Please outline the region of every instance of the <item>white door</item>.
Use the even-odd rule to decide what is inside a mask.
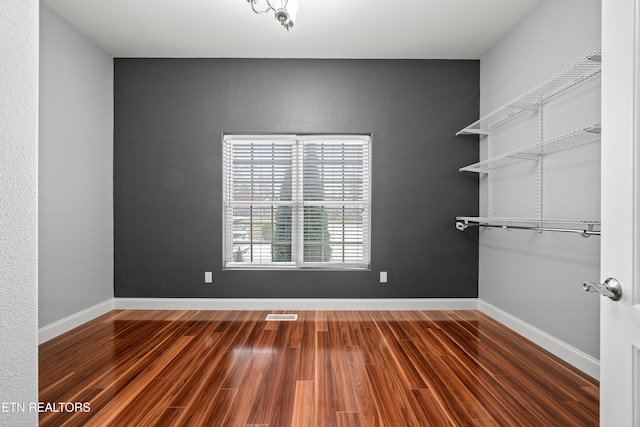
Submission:
[[[601,391],[600,418],[602,427],[640,427],[640,142],[640,42],[640,0],[602,0],[602,35],[603,46],[602,79],[602,215],[601,280],[613,277],[621,283],[622,297],[618,302],[601,296]]]

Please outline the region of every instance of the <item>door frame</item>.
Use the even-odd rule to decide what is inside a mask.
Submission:
[[[616,302],[606,298],[601,298],[600,311],[600,422],[602,426],[640,427],[640,313],[640,262],[638,258],[640,251],[640,135],[639,131],[640,121],[637,116],[640,111],[640,78],[637,74],[640,70],[640,0],[602,1],[602,44],[603,48],[602,81],[602,194],[601,204],[602,224],[601,251],[601,281],[613,276],[620,281],[622,288],[622,299]]]

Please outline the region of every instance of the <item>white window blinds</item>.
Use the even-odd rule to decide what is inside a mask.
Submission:
[[[370,252],[370,207],[371,145],[369,135],[246,136],[225,135],[223,143],[224,261],[226,267],[295,268],[365,268],[369,266]]]

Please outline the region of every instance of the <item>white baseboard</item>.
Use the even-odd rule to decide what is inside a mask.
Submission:
[[[39,345],[83,324],[113,310],[114,308],[114,302],[113,298],[66,317],[49,325],[39,328],[38,333],[38,337]]]
[[[385,299],[314,299],[228,298],[115,298],[114,309],[163,310],[473,310],[477,309],[478,300],[474,298],[464,299],[413,298]]]
[[[536,328],[506,312],[492,305],[481,300],[478,300],[478,309],[482,312],[543,348],[578,369],[594,378],[599,380],[600,366],[600,362],[591,356]]]

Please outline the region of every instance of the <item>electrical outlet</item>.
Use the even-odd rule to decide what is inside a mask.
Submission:
[[[387,283],[387,272],[385,271],[381,271],[380,274],[380,283]]]
[[[207,284],[209,284],[213,283],[213,273],[211,272],[205,272],[204,278],[204,282]]]

